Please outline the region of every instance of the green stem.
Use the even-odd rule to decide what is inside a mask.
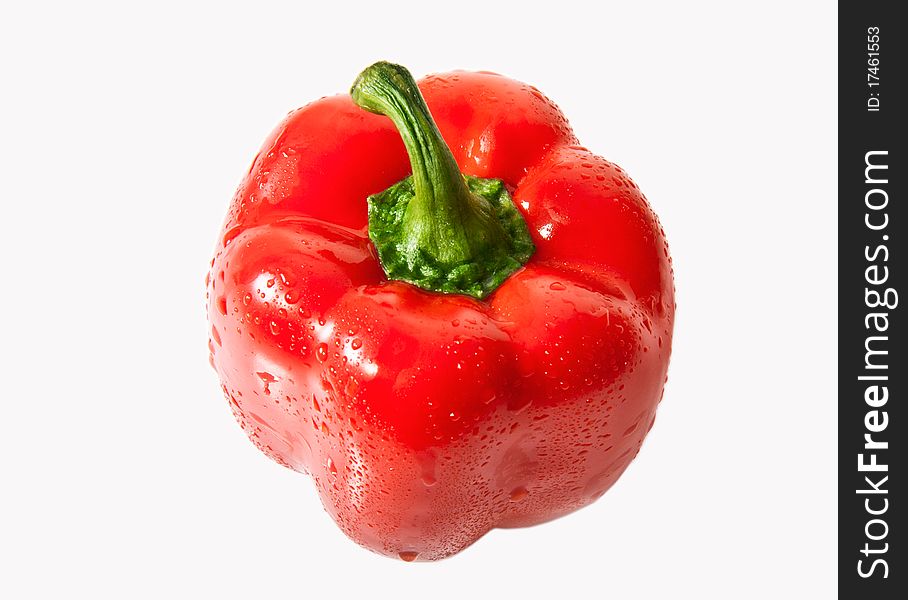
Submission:
[[[495,283],[491,280],[481,282],[482,293],[464,291],[460,285],[442,286],[422,286],[439,291],[458,291],[480,296],[485,295],[492,284],[496,286],[526,259],[515,255],[513,233],[501,219],[511,219],[513,214],[502,215],[502,208],[496,204],[501,193],[507,194],[501,183],[491,198],[474,190],[480,181],[467,183],[437,127],[413,77],[404,67],[385,62],[378,62],[364,70],[355,81],[350,93],[357,105],[369,111],[388,116],[400,132],[412,166],[412,196],[407,198],[389,236],[393,237],[395,259],[401,259],[412,274],[399,278],[422,285],[422,275],[444,271],[443,276],[456,271],[462,281],[465,264],[471,266],[472,279],[489,277],[488,269],[473,267],[486,261],[499,271],[506,256],[519,262]],[[379,246],[380,256],[388,274],[392,274]],[[508,196],[508,206],[513,207]]]

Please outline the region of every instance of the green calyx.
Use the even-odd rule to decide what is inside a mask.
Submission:
[[[387,189],[368,198],[369,235],[377,250],[382,265],[389,279],[403,280],[430,291],[465,294],[481,299],[488,295],[529,259],[535,249],[525,222],[513,203],[503,183],[496,179],[484,179],[462,175],[451,152],[445,143],[411,74],[404,67],[380,61],[365,69],[354,83],[350,93],[357,105],[372,112],[388,116],[399,131],[409,156],[413,174]]]

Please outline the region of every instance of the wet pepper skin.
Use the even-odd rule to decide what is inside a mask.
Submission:
[[[410,165],[400,137],[388,118],[358,109],[347,95],[323,98],[289,114],[265,143],[234,197],[210,271],[208,286],[211,358],[235,416],[255,445],[280,464],[312,475],[326,510],[350,538],[373,551],[407,560],[435,560],[458,552],[495,527],[523,527],[551,520],[593,502],[612,486],[638,452],[662,397],[671,348],[674,306],[671,260],[662,229],[642,193],[622,169],[581,147],[561,111],[535,88],[495,74],[458,72],[427,77],[418,84],[464,175],[503,179],[531,232],[537,250],[527,264],[484,300],[429,292],[385,277],[367,233],[367,198],[408,176]]]

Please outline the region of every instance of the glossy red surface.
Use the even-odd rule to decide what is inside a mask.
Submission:
[[[366,199],[409,174],[406,152],[389,119],[358,109],[347,95],[321,99],[289,114],[267,141],[235,195],[210,272],[208,289],[212,360],[234,414],[253,442],[278,463],[312,475],[325,508],[349,537],[372,550],[406,560],[434,560],[458,552],[492,528],[532,525],[571,512],[601,497],[633,459],[653,422],[662,393],[670,354],[674,307],[671,262],[661,226],[639,189],[620,168],[580,147],[561,111],[533,87],[493,74],[459,72],[426,78],[419,84],[441,131],[465,174],[504,179],[529,226],[538,249],[527,265],[484,301],[427,292],[404,283],[387,281],[366,233]]]

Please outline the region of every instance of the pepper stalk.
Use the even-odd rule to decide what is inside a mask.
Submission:
[[[411,162],[412,175],[385,190],[368,198],[369,234],[378,251],[380,261],[389,279],[403,280],[430,291],[465,294],[478,298],[485,298],[527,261],[535,249],[524,219],[514,205],[503,182],[497,179],[484,179],[463,175],[435,123],[415,80],[406,68],[386,62],[378,62],[364,70],[357,78],[351,90],[354,102],[365,110],[390,117],[401,136]]]

